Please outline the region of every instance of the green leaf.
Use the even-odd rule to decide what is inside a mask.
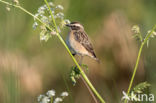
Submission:
[[[80,75],[80,72],[78,68],[76,67],[78,66],[72,66],[70,74],[70,77],[73,84],[74,86],[76,83],[76,79],[79,79]]]
[[[73,85],[77,84],[76,83],[76,78],[75,80],[74,76],[71,76],[70,78],[72,82]]]
[[[143,91],[147,88],[151,86],[150,84],[146,82],[141,82],[143,83],[140,83],[134,87],[132,91],[136,93],[143,93]]]
[[[86,69],[87,72],[88,70],[88,66],[85,64],[81,64],[81,68],[82,67]]]

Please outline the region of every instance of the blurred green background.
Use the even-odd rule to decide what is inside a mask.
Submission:
[[[37,103],[37,96],[40,94],[44,94],[51,89],[55,89],[58,96],[63,91],[68,91],[71,95],[65,99],[65,103],[94,103],[94,102],[88,91],[82,81],[79,79],[74,87],[69,77],[71,68],[74,64],[72,60],[67,52],[56,36],[52,37],[47,43],[40,42],[39,37],[39,29],[33,31],[32,25],[34,21],[33,18],[18,9],[11,7],[10,11],[6,11],[6,5],[0,3],[0,103]],[[64,12],[66,17],[71,21],[80,21],[84,26],[86,31],[90,37],[96,52],[97,56],[101,61],[100,65],[88,57],[85,57],[84,61],[89,67],[89,72],[86,73],[97,90],[108,103],[121,103],[122,91],[126,91],[132,74],[136,59],[139,45],[132,37],[131,29],[132,25],[137,24],[141,27],[142,34],[145,35],[149,29],[151,29],[156,22],[156,1],[154,0],[104,0],[50,0],[56,4],[60,4],[64,6]],[[156,95],[156,52],[156,45],[155,47],[156,40],[152,39],[151,38],[149,46],[144,48],[138,70],[135,79],[134,86],[140,82],[147,81],[152,85],[149,91]],[[44,4],[44,0],[19,0],[21,6],[34,14],[37,12],[37,8]],[[68,28],[64,28],[62,35],[65,40],[69,29]],[[12,2],[11,0],[7,0],[8,2]],[[79,57],[75,57],[79,60]]]

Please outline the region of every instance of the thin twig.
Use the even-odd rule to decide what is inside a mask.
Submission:
[[[84,80],[82,76],[80,76],[80,77],[87,88],[92,97],[95,102],[95,103],[99,103],[98,102],[95,96],[92,91],[89,87],[85,80]]]
[[[99,103],[98,102],[94,94],[86,82],[82,76],[80,76],[80,77],[87,88],[92,97],[95,102],[95,103]],[[80,67],[82,65],[83,57],[82,55],[81,55],[79,63]]]

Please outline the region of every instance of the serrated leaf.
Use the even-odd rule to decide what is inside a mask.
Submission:
[[[137,85],[133,88],[133,92],[138,93],[143,93],[143,91],[147,88],[151,86],[149,83],[145,82],[141,83]]]
[[[85,64],[81,64],[81,68],[82,67],[86,69],[87,72],[88,70],[88,66]]]
[[[74,86],[76,83],[76,79],[79,79],[80,75],[80,72],[78,68],[76,67],[78,66],[73,66],[71,69],[70,76],[71,80]]]
[[[73,85],[77,84],[76,83],[76,79],[72,76],[73,77],[70,77]]]

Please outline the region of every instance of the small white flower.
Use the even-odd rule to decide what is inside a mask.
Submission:
[[[155,32],[154,30],[153,35],[156,36],[156,31]]]
[[[9,11],[11,10],[9,6],[6,6],[6,10]]]
[[[46,40],[47,36],[46,38],[46,35],[42,35],[44,36],[41,36],[40,41]]]
[[[55,5],[51,2],[49,2],[50,7],[51,6],[53,6]]]
[[[44,96],[45,95],[40,95],[37,97],[37,101],[40,102],[41,100]]]
[[[64,9],[62,5],[57,5],[56,8],[63,10]]]
[[[63,101],[62,98],[58,97],[56,99],[55,97],[54,103],[58,103]]]
[[[19,1],[17,0],[13,0],[14,3],[16,3],[16,5],[19,5]]]
[[[42,6],[46,9],[48,9],[47,5],[45,4]]]
[[[50,8],[53,15],[54,15],[55,11],[54,8]],[[49,9],[48,10],[49,12]]]
[[[33,30],[34,28],[35,30],[38,25],[37,21],[36,23],[35,21],[33,24]]]
[[[44,5],[39,8],[39,9],[44,11],[45,10],[45,6]]]
[[[56,11],[52,10],[52,14],[56,13],[54,12]]]
[[[49,18],[51,18],[51,15],[49,15]]]
[[[56,17],[59,18],[63,19],[64,18],[64,14],[61,12],[60,12],[56,14]]]
[[[34,16],[34,20],[36,20],[36,19],[39,15],[37,12]]]
[[[47,103],[51,100],[46,96],[44,97],[43,97],[40,103]]]
[[[44,10],[47,9],[43,6],[42,5],[39,9],[38,7],[38,13],[40,14],[44,14],[45,13]]]
[[[70,21],[67,19],[66,19],[63,21],[67,24],[70,24]]]
[[[50,90],[46,93],[48,97],[52,97],[55,96],[55,91],[54,90]]]
[[[48,18],[46,16],[42,16],[41,21],[45,23],[48,23]]]
[[[70,24],[70,21],[66,19],[64,20],[62,20],[60,24],[61,24],[61,28],[65,26],[66,24]]]
[[[68,92],[62,92],[61,95],[63,97],[65,97],[69,95]]]

